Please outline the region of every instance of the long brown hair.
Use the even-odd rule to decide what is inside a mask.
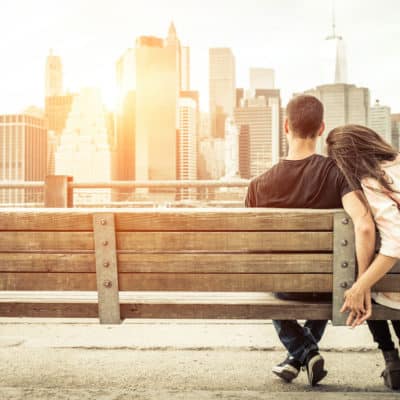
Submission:
[[[381,167],[381,163],[385,161],[392,161],[396,159],[399,153],[393,147],[383,140],[381,136],[371,129],[360,125],[344,125],[336,128],[330,131],[326,139],[328,155],[333,158],[344,175],[351,188],[354,190],[360,189],[360,183],[363,178],[373,178],[377,180],[383,189],[391,192],[395,192]]]

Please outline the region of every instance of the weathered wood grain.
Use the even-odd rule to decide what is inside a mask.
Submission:
[[[312,317],[318,319],[331,319],[331,303],[317,303],[279,300],[269,293],[215,293],[177,292],[122,292],[120,298],[121,306],[121,317],[126,318],[172,318],[243,319],[280,319],[284,318],[305,319]],[[28,317],[97,318],[97,292],[0,292],[0,317]],[[400,319],[400,310],[394,310],[378,305],[374,305],[372,319]]]
[[[330,292],[332,288],[332,275],[328,274],[186,274],[148,273],[122,274],[118,275],[120,290],[126,291],[255,291],[270,292],[274,291],[303,292]],[[96,275],[84,273],[11,273],[2,272],[0,276],[0,290],[96,290]]]
[[[157,254],[139,253],[118,253],[117,258],[119,272],[145,272],[150,273],[155,272],[178,273],[332,273],[332,254],[318,253],[256,254],[216,254],[188,253],[184,254],[174,253]],[[68,253],[54,254],[0,253],[0,271],[9,272],[95,272],[95,254],[74,254]]]
[[[117,248],[121,250],[152,251],[150,252],[167,251],[181,252],[184,251],[210,251],[214,252],[235,251],[241,252],[298,251],[312,251],[316,252],[325,251],[331,251],[333,243],[333,236],[331,232],[187,232],[183,233],[179,232],[134,232],[130,233],[120,232],[117,237]]]
[[[338,210],[322,210],[268,209],[255,208],[251,209],[183,209],[175,210],[167,209],[163,210],[145,209],[136,210],[118,209],[106,209],[115,214],[116,231],[123,231],[331,231],[333,227],[333,215]],[[96,212],[104,212],[104,209],[16,209],[12,210],[8,209],[0,209],[1,217],[0,230],[11,231],[90,231],[92,227],[92,215]]]
[[[292,251],[312,251],[316,252],[332,250],[332,232],[327,232],[120,232],[117,236],[117,249],[122,250],[156,252],[171,251],[175,252],[196,251],[222,252],[232,251],[245,252]],[[0,251],[6,252],[27,251],[94,251],[94,246],[93,232],[0,232]]]

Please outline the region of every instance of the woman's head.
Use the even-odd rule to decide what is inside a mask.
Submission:
[[[375,178],[386,190],[391,190],[390,183],[386,181],[380,164],[384,161],[393,161],[398,155],[397,151],[381,138],[381,136],[372,130],[364,126],[358,125],[346,125],[333,129],[328,135],[326,141],[327,145],[328,155],[334,159],[346,178],[348,182],[353,189],[359,188],[362,178]]]

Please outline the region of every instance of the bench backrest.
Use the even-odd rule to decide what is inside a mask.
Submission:
[[[343,323],[343,317],[338,311],[342,302],[344,291],[353,283],[355,267],[353,225],[342,210],[239,209],[169,209],[161,210],[147,209],[133,210],[54,209],[18,210],[2,209],[1,214],[0,243],[0,291],[98,291],[99,315],[102,322],[117,322],[122,317],[135,315],[135,308],[120,304],[119,291],[201,292],[333,292],[333,308],[325,305],[313,310],[311,305],[303,312],[294,304],[285,311],[288,318],[332,318],[336,324]],[[382,290],[400,291],[398,275],[392,274],[384,278],[377,286]],[[93,316],[92,306],[88,304],[80,307],[82,315]],[[79,306],[68,304],[72,316]],[[160,318],[165,312],[165,307],[159,309]],[[281,314],[271,312],[271,319]]]

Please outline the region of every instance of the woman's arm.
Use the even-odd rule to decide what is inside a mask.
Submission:
[[[372,286],[376,283],[388,272],[389,272],[394,265],[397,261],[397,258],[395,258],[380,254],[379,253],[368,269],[359,278],[352,287],[351,289],[346,292],[346,302],[348,297],[350,302],[350,297],[354,297],[372,288]]]
[[[343,196],[342,201],[344,209],[350,216],[353,222],[355,233],[355,246],[358,269],[358,278],[365,272],[372,261],[375,253],[375,237],[376,231],[374,222],[370,210],[362,200],[365,199],[361,191],[354,191]],[[357,298],[353,298],[351,302],[351,308],[346,301],[341,311],[351,310],[347,323],[348,325],[352,324],[353,320],[365,316],[369,318],[372,312],[370,292],[358,294]]]
[[[348,325],[356,326],[362,323],[369,317],[368,313],[361,315],[362,310],[360,305],[363,300],[365,301],[373,285],[383,277],[393,266],[400,257],[400,213],[397,206],[391,198],[381,191],[374,182],[370,181],[368,185],[363,185],[364,192],[374,213],[374,218],[381,236],[381,246],[380,253],[371,264],[367,271],[360,271],[357,282],[353,286],[345,295],[345,302],[341,311],[351,310]],[[378,190],[374,190],[372,186],[378,188]]]

